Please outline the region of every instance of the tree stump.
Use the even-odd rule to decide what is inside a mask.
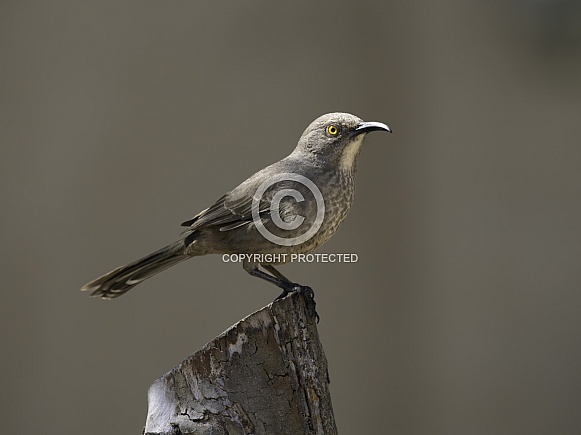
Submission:
[[[318,335],[312,295],[307,292],[294,292],[285,298],[276,301],[243,319],[200,349],[151,385],[148,395],[148,413],[144,434],[171,434],[227,435],[337,434],[328,386],[329,382],[327,363]]]

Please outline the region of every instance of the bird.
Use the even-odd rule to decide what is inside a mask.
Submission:
[[[292,281],[274,268],[291,260],[293,254],[308,254],[327,241],[336,231],[347,215],[353,202],[358,158],[363,140],[368,133],[375,131],[393,132],[390,127],[380,122],[365,122],[357,116],[348,113],[334,112],[320,116],[311,123],[302,134],[295,149],[286,157],[262,169],[222,196],[210,206],[182,224],[186,228],[178,240],[140,259],[119,267],[84,285],[80,290],[91,292],[91,296],[107,299],[117,298],[148,278],[189,258],[211,254],[241,254],[243,269],[250,274],[275,285],[283,290],[277,299],[284,297],[292,292],[311,288]]]

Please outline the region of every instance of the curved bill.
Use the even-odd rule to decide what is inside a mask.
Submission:
[[[374,131],[383,131],[392,132],[391,128],[385,124],[378,122],[362,122],[354,129],[354,134],[358,134],[367,133]]]

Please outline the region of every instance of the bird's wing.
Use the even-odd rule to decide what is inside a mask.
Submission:
[[[237,224],[242,225],[252,220],[252,197],[235,198],[235,199],[230,198],[231,193],[228,193],[216,201],[212,206],[201,212],[189,220],[182,223],[182,226],[188,226],[193,231],[203,226],[228,226]]]
[[[253,219],[252,212],[253,198],[257,190],[258,186],[248,186],[242,185],[232,191],[224,195],[219,199],[210,207],[202,211],[191,219],[184,222],[180,225],[190,227],[188,231],[194,231],[199,228],[210,226],[220,226],[220,231],[226,231],[251,223]],[[270,207],[273,196],[278,190],[292,187],[292,181],[288,181],[285,180],[275,183],[259,200],[258,212],[263,220],[270,220]]]

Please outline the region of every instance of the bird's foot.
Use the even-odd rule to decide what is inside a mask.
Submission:
[[[312,288],[308,286],[301,285],[296,283],[289,283],[289,285],[284,287],[282,293],[274,301],[284,298],[293,292],[301,293],[305,294],[306,298],[307,308],[312,316],[316,318],[317,324],[321,320],[316,310],[316,303],[314,299],[314,292]]]

